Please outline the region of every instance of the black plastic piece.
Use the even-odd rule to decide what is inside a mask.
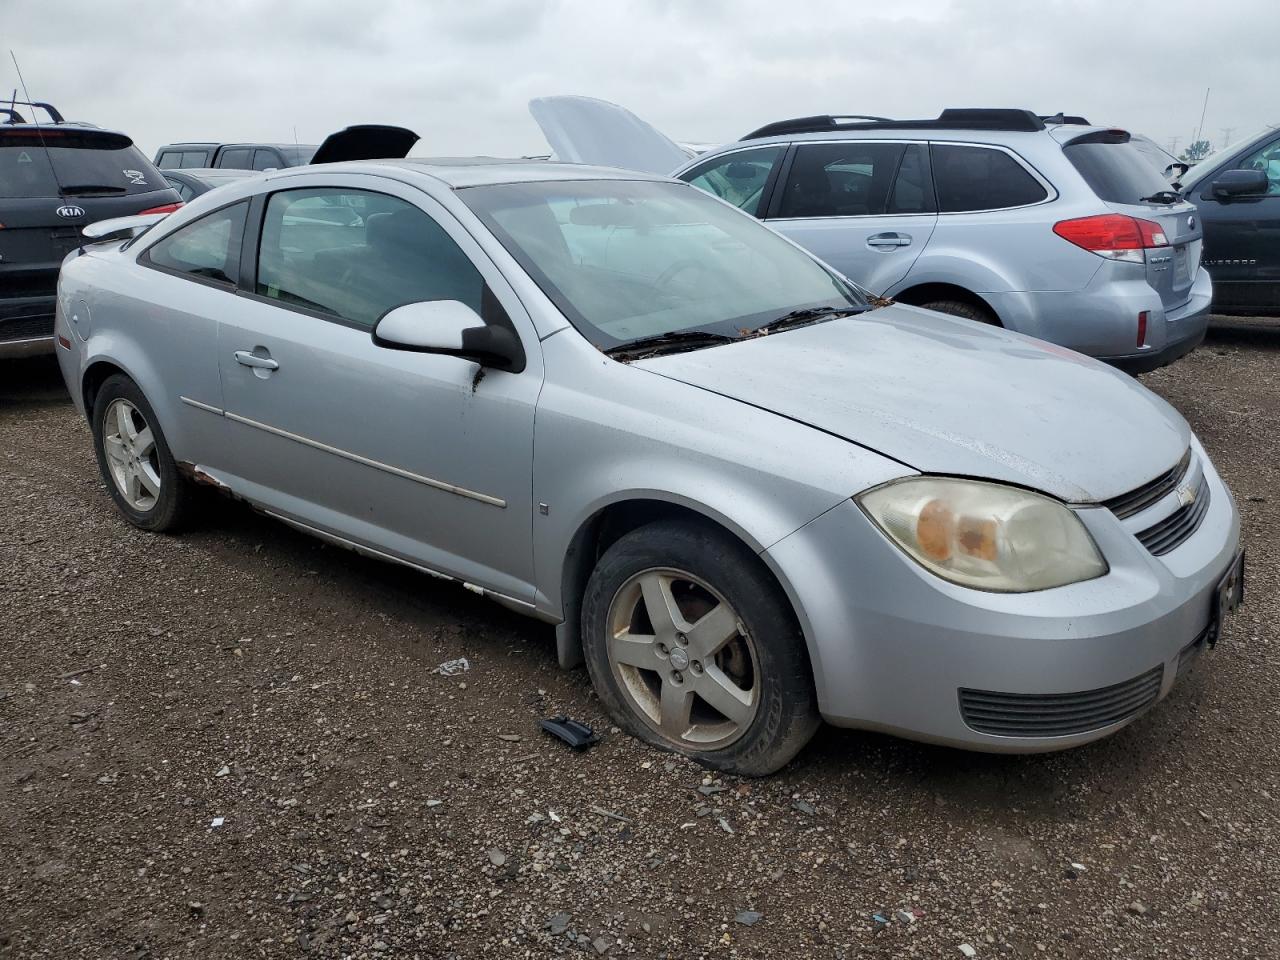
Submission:
[[[403,127],[370,124],[350,126],[327,137],[311,158],[310,163],[317,164],[358,160],[399,159],[404,157],[419,139],[417,134]]]
[[[1050,124],[1061,125],[1080,125],[1087,126],[1091,125],[1087,119],[1078,115],[1067,115],[1060,111],[1056,114],[1052,115],[1041,115],[1040,118],[1046,125]]]
[[[765,125],[742,138],[746,140],[793,134],[849,130],[896,129],[963,129],[1032,132],[1046,129],[1042,119],[1029,110],[988,108],[952,108],[943,111],[937,119],[897,120],[859,116],[848,117],[826,115],[789,119]]]
[[[557,716],[540,721],[540,725],[543,730],[562,740],[575,750],[583,750],[599,742],[600,736],[590,727],[578,721],[562,716]]]

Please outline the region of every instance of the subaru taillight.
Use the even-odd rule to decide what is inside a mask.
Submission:
[[[1146,262],[1144,250],[1168,246],[1168,240],[1161,226],[1155,222],[1119,214],[1107,214],[1061,221],[1053,226],[1054,233],[1088,251],[1113,260],[1140,263]]]
[[[183,206],[183,202],[175,202],[143,210],[137,215],[164,214],[168,214],[174,212]]]

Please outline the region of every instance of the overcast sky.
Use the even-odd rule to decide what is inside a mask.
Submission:
[[[832,0],[550,0],[372,1],[368,13],[349,0],[167,0],[0,0],[0,88],[6,97],[18,83],[7,49],[15,50],[33,99],[53,101],[67,116],[126,131],[150,154],[163,143],[187,140],[293,141],[314,142],[348,123],[379,122],[409,126],[422,136],[418,155],[519,155],[548,149],[526,108],[529,98],[555,94],[591,95],[623,104],[676,140],[727,141],[773,119],[833,112],[928,118],[947,106],[1002,106],[1073,112],[1186,146],[1199,123],[1206,86],[1211,88],[1203,135],[1219,145],[1223,128],[1234,127],[1233,139],[1280,117],[1280,2],[1243,0],[1222,7],[1191,0]]]

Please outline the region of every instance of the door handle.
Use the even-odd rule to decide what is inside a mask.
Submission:
[[[247,367],[271,371],[278,369],[279,365],[277,361],[269,357],[263,357],[249,351],[236,351],[234,355],[237,362]]]
[[[910,236],[896,233],[881,233],[869,237],[866,242],[869,247],[886,248],[902,247],[910,245],[912,241]]]

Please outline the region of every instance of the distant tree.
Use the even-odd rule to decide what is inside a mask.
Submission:
[[[1207,140],[1202,139],[1194,142],[1187,147],[1182,154],[1181,159],[1188,162],[1198,162],[1211,153],[1213,148],[1211,142]]]

